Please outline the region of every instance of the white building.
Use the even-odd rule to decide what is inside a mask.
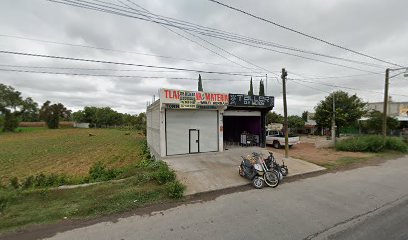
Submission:
[[[245,135],[247,139],[252,139],[254,145],[265,146],[265,117],[267,112],[273,109],[274,98],[269,96],[249,96],[241,94],[213,93],[166,89],[160,89],[160,99],[147,107],[146,115],[147,119],[147,141],[152,153],[157,157],[163,157],[172,155],[211,152],[220,152],[224,150],[224,143],[241,143],[242,135]]]

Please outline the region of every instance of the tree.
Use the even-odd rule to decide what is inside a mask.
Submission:
[[[271,111],[267,113],[266,118],[266,124],[275,123],[283,123],[284,121],[284,117],[281,115]]]
[[[308,116],[309,112],[308,111],[304,111],[302,114],[302,118],[306,123],[308,120]]]
[[[374,133],[378,134],[382,132],[383,117],[384,115],[383,113],[379,111],[373,110],[368,115],[369,119],[366,121],[362,123],[362,128],[369,133]],[[394,118],[390,117],[387,117],[387,129],[389,130],[393,130],[398,128],[400,124],[398,120]]]
[[[349,96],[349,94],[343,91],[337,91],[332,93],[319,103],[315,108],[315,114],[314,119],[319,126],[329,128],[333,117],[333,95],[335,100],[335,123],[338,129],[337,134],[339,134],[341,128],[349,126],[355,126],[358,120],[367,112],[365,109],[366,104],[358,97],[354,93],[354,95]]]
[[[18,126],[21,117],[25,112],[36,111],[36,103],[30,98],[23,99],[20,92],[15,90],[13,87],[4,85],[5,84],[0,84],[0,112],[2,116],[3,126],[3,131],[14,131]]]
[[[253,85],[252,78],[251,76],[250,85],[250,90],[248,91],[248,95],[251,96],[253,96]]]
[[[259,92],[259,96],[265,96],[265,92],[263,80],[261,80],[260,83]]]
[[[292,116],[288,116],[288,127],[291,128],[303,128],[305,124],[305,122],[302,117],[295,115],[290,115]]]
[[[31,98],[29,97],[25,99],[23,103],[25,110],[21,115],[21,121],[28,122],[37,122],[40,120],[39,117],[39,112],[38,103],[37,103]]]
[[[50,101],[46,101],[43,105],[40,110],[40,119],[44,120],[49,128],[51,129],[55,129],[59,128],[60,117],[61,118],[67,118],[71,115],[71,111],[66,108],[63,104],[59,103],[50,105],[51,103]]]
[[[198,91],[203,91],[203,88],[201,76],[199,73],[198,84]]]

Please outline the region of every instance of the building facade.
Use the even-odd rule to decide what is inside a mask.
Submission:
[[[220,152],[224,150],[226,144],[233,143],[243,144],[242,139],[243,135],[252,145],[265,146],[265,117],[267,112],[273,109],[274,102],[274,98],[270,96],[249,96],[241,94],[215,93],[168,89],[160,89],[160,99],[147,107],[146,115],[147,119],[147,141],[152,153],[157,157],[162,157],[183,154],[189,154],[209,152]]]
[[[387,111],[387,115],[393,117],[407,117],[408,115],[408,102],[394,102],[390,101],[388,102]],[[378,111],[383,112],[384,103],[382,102],[372,102],[374,103],[369,103],[367,104],[367,108],[370,110],[374,110]]]

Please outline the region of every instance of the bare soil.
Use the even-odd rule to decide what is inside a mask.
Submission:
[[[328,164],[333,163],[342,158],[348,157],[351,158],[369,158],[377,156],[372,153],[350,152],[343,152],[337,151],[332,148],[316,148],[314,143],[308,142],[302,142],[289,149],[289,156],[295,158],[303,160],[317,164],[323,166]],[[279,154],[284,155],[285,149],[275,149],[268,145],[268,149]]]

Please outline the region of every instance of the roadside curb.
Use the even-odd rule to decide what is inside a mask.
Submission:
[[[229,194],[236,192],[241,192],[254,189],[250,181],[248,181],[248,183],[236,186],[229,187],[221,189],[207,191],[195,193],[183,196],[188,199],[204,197],[208,201],[207,197],[204,195],[216,195],[216,197],[212,197],[210,200],[214,199],[222,195]],[[303,173],[285,177],[284,178],[283,180],[279,185],[286,183],[293,182],[299,180],[317,176],[325,174],[330,172],[326,169],[321,169],[323,170],[312,171],[314,172]]]

